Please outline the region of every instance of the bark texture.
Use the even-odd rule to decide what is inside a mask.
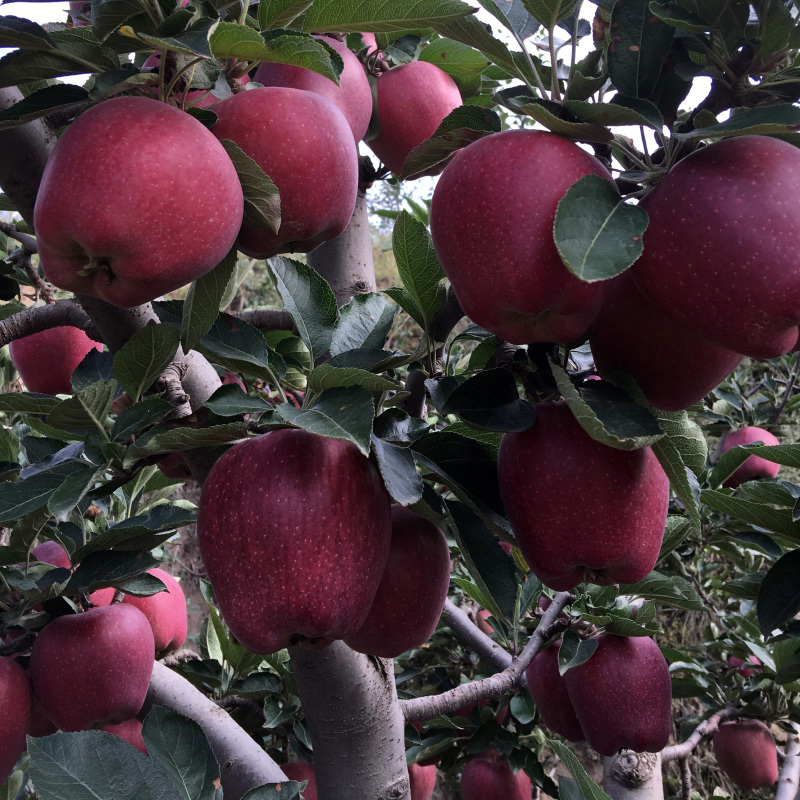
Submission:
[[[604,770],[603,789],[614,800],[663,800],[664,796],[662,778],[660,753],[635,753],[631,751],[624,751],[604,760]]]
[[[314,764],[320,800],[343,800],[348,797],[363,800],[411,800],[404,746],[404,720],[397,701],[392,661],[356,653],[341,641],[336,641],[323,651],[290,648],[291,661],[314,747]]]
[[[800,789],[800,727],[797,723],[791,722],[792,732],[788,735],[785,748],[785,753],[779,776],[775,800],[794,800],[797,796]]]

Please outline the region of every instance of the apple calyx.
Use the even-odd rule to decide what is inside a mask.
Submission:
[[[96,272],[106,272],[107,285],[110,285],[116,277],[111,267],[111,261],[110,257],[102,257],[90,256],[87,264],[80,270],[76,273],[83,277],[90,276]]]

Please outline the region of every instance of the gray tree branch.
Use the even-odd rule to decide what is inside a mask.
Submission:
[[[790,722],[793,732],[788,734],[783,762],[778,780],[778,786],[774,800],[794,800],[800,789],[800,725],[794,722]]]
[[[665,748],[662,752],[662,761],[665,763],[690,756],[693,751],[704,737],[712,735],[718,730],[720,723],[738,717],[740,712],[732,706],[727,706],[702,722],[683,743]]]
[[[84,310],[75,300],[67,299],[43,306],[33,307],[15,314],[0,321],[0,347],[8,344],[12,341],[59,326],[71,326],[81,329],[91,337],[99,341],[101,336]]]

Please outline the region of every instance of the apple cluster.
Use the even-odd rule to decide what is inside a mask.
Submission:
[[[26,746],[26,736],[46,736],[55,732],[100,729],[120,736],[142,752],[147,752],[141,734],[141,723],[135,718],[142,708],[150,681],[153,659],[180,647],[187,636],[186,599],[177,581],[160,568],[148,572],[163,582],[167,590],[147,597],[124,596],[121,603],[113,603],[115,589],[103,589],[90,594],[88,611],[55,617],[38,633],[28,656],[0,658],[0,783],[8,776]],[[72,566],[66,551],[57,542],[46,542],[31,550],[37,561],[70,570]],[[22,629],[10,628],[5,639],[10,641],[24,634]]]

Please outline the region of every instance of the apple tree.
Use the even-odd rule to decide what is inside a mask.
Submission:
[[[651,798],[753,792],[788,800],[800,789],[800,613],[797,411],[800,220],[800,7],[792,0],[598,0],[479,0],[480,10],[460,0],[262,0],[258,3],[92,0],[45,26],[12,15],[0,18],[0,166],[3,262],[0,271],[0,344],[8,345],[0,436],[0,796],[12,798],[376,798],[582,798]],[[393,216],[392,247],[401,285],[376,292],[369,223],[369,188],[382,181],[424,187],[435,176],[433,197]],[[159,566],[179,528],[200,547],[205,620],[187,649],[186,600],[180,585]],[[281,308],[246,307],[248,275],[264,277]],[[413,347],[391,347],[398,320],[411,318],[421,333]]]

